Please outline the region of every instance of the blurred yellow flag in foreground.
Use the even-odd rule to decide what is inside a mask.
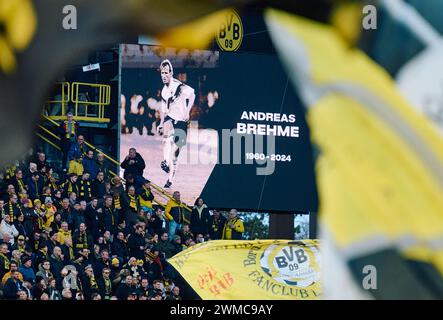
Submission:
[[[239,300],[243,299],[286,300],[306,300],[319,299],[321,294],[320,279],[318,242],[314,240],[296,241],[278,240],[244,241],[216,240],[194,246],[176,255],[168,260],[203,300]]]
[[[443,140],[433,123],[419,113],[402,97],[388,73],[358,49],[350,49],[333,27],[274,10],[268,10],[266,20],[274,43],[306,107],[312,142],[319,148],[316,171],[320,202],[320,217],[323,229],[327,231],[344,261],[355,261],[385,250],[394,250],[405,260],[416,260],[438,271],[441,275],[431,281],[435,284],[443,284],[441,276],[443,272]],[[426,271],[412,272],[410,266],[405,267],[404,278],[399,270],[389,270],[389,260],[387,255],[367,260],[376,266],[380,274],[388,279],[384,285],[389,286],[388,282],[394,286],[388,297],[394,298],[395,293],[404,294],[401,290],[410,281],[426,278]],[[354,274],[361,278],[363,270],[357,269]],[[430,297],[424,290],[418,297]],[[414,281],[415,294],[419,291]]]

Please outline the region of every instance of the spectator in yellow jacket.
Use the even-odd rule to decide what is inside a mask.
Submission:
[[[7,280],[12,277],[12,273],[15,271],[18,271],[18,268],[17,263],[13,262],[11,262],[10,265],[10,271],[4,274],[3,278],[2,279],[2,286],[4,287],[6,283]],[[23,281],[23,276],[19,271],[19,275],[18,276],[20,281]]]
[[[45,202],[45,206],[44,204],[43,210],[45,210],[45,216],[43,220],[44,220],[43,227],[44,230],[49,232],[50,227],[53,221],[54,221],[55,213],[57,212],[57,208],[53,205],[52,200],[50,197],[46,197]]]
[[[223,231],[223,239],[228,240],[241,240],[244,230],[245,230],[243,222],[238,216],[238,213],[236,209],[232,209],[229,214],[229,217],[224,226]]]
[[[64,222],[61,223],[61,227],[59,231],[58,230],[57,241],[61,244],[65,244],[67,238],[68,240],[68,241],[72,242],[72,236],[71,232],[68,228],[68,223],[64,221]]]
[[[166,206],[165,211],[165,216],[169,221],[169,241],[171,241],[176,233],[181,227],[183,223],[190,223],[190,221],[186,218],[185,214],[185,210],[186,205],[181,202],[180,197],[180,192],[176,191],[173,194],[173,199],[169,200]]]

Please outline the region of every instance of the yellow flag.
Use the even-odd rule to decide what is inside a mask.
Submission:
[[[433,123],[416,111],[400,93],[388,73],[358,49],[349,48],[333,27],[275,10],[268,10],[266,20],[274,43],[287,68],[288,73],[305,103],[312,142],[320,149],[315,169],[320,198],[320,217],[323,229],[327,231],[344,260],[355,261],[385,250],[393,250],[399,252],[405,261],[410,259],[424,263],[440,272],[440,276],[436,281],[443,285],[443,196],[443,140]],[[380,284],[391,293],[399,296],[388,296],[394,298],[407,293],[406,286],[419,278],[412,273],[405,277],[397,272],[396,281],[388,280]],[[379,255],[377,267],[379,274],[385,274],[390,262]],[[353,273],[358,277],[362,277],[362,268]],[[387,288],[389,284],[397,285],[397,289]]]
[[[319,299],[321,295],[319,261],[319,244],[316,240],[294,241],[281,240],[245,241],[216,240],[197,245],[182,252],[168,260],[203,300],[239,300],[244,299],[253,300],[257,299],[294,300],[308,300]]]

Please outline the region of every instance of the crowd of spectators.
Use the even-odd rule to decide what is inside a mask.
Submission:
[[[125,170],[123,179],[112,175],[102,153],[97,154],[84,144],[84,136],[75,133],[76,127],[68,124],[67,129],[75,135],[74,139],[67,134],[64,148],[66,155],[63,171],[56,172],[49,164],[44,153],[40,152],[35,156],[6,167],[0,174],[0,299],[37,300],[181,300],[182,296],[176,272],[166,260],[181,251],[198,243],[215,239],[241,239],[244,226],[235,209],[231,210],[226,219],[220,211],[208,209],[200,197],[191,209],[180,200],[180,191],[175,191],[165,207],[156,204],[156,197],[151,187],[151,182],[143,177],[144,159],[132,148],[120,166]]]

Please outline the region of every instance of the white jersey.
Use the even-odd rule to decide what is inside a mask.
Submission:
[[[162,103],[162,111],[164,114],[177,121],[187,121],[189,118],[189,113],[194,101],[195,97],[194,89],[187,85],[174,78],[173,77],[169,86],[165,85],[164,86],[161,93]]]

